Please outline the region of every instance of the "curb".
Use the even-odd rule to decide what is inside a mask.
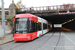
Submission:
[[[8,34],[4,34],[7,35],[12,34],[14,33],[6,33]]]
[[[6,42],[5,42],[1,44],[0,45],[1,45],[14,41],[14,39],[11,40]]]
[[[6,37],[9,37],[9,38],[5,38],[5,39],[0,38],[0,45],[2,45],[14,41],[13,34],[10,33],[6,34]],[[7,36],[8,35],[8,36]]]

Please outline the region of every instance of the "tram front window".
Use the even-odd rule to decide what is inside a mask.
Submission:
[[[15,31],[17,32],[14,33],[27,33],[27,24],[28,18],[17,18],[15,22],[15,29],[16,27]]]

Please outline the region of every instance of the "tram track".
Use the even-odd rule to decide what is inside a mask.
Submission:
[[[10,49],[11,50],[12,50],[22,45],[23,45],[25,44],[21,44],[17,46]]]
[[[19,45],[17,45],[17,46],[10,49],[10,50],[14,50],[13,49],[21,46],[25,44],[23,43]],[[53,36],[55,32],[53,32],[53,34],[44,42],[41,46],[45,43]]]
[[[59,37],[55,47],[54,50],[56,50],[57,47],[59,43],[61,37],[61,33],[59,31]]]
[[[53,34],[43,43],[41,43],[43,44],[39,46],[41,46],[45,43],[53,36],[55,32],[53,32]],[[10,50],[14,50],[13,49],[21,46],[25,44],[23,43],[19,45],[10,49]],[[33,49],[32,48],[32,50],[33,50]]]
[[[34,48],[30,49],[33,50],[37,50],[46,43],[48,42],[46,41],[49,41],[55,34],[55,32],[54,32],[50,35],[52,36],[50,36],[44,41],[40,44]],[[24,44],[29,44],[27,43],[23,42],[25,43],[20,43],[22,44],[18,43],[20,44],[16,43],[17,44],[13,43],[10,45],[14,44],[13,45],[19,44],[17,45],[18,46],[12,47],[8,50],[13,50],[20,47],[21,46],[26,45]],[[57,46],[60,40],[61,33],[59,31],[59,37],[57,41],[56,46]],[[56,47],[53,49],[56,50]],[[48,34],[47,33],[47,35],[48,35]],[[45,36],[46,36],[46,35],[45,34]],[[41,37],[40,36],[40,38],[41,38]]]
[[[38,50],[38,48],[39,48],[45,44],[50,38],[51,40],[51,36],[52,38],[55,32],[53,32],[53,33],[47,40],[37,47],[37,48],[31,50]],[[56,48],[59,43],[61,35],[60,31],[59,33],[59,37],[57,42],[55,46],[57,46],[53,49],[56,50]]]
[[[31,50],[38,50],[38,48],[40,48],[42,46],[54,35],[55,31],[54,31],[52,35],[45,41],[40,45],[38,45],[38,47]]]
[[[12,42],[4,45],[6,46],[10,45],[9,46],[10,48],[7,50],[13,50],[15,48],[20,46],[24,44],[25,43],[18,43],[14,41]],[[12,45],[12,46],[11,48],[10,46]],[[1,46],[3,46],[2,44]],[[15,47],[14,48],[14,46],[15,46]]]

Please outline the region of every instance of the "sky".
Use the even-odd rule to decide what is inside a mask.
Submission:
[[[69,4],[75,4],[75,0],[22,0],[22,4],[26,6],[27,7],[33,7],[31,6],[35,7],[44,6],[48,6],[59,5],[71,3]],[[12,2],[12,0],[4,0],[4,7],[6,8],[10,7],[9,6]],[[21,1],[19,0],[14,0],[15,5],[18,1]],[[0,1],[0,8],[1,6],[1,0]]]

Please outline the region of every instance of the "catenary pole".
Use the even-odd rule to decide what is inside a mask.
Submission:
[[[5,22],[3,20],[5,20],[5,13],[4,4],[4,0],[1,0],[2,5],[2,27],[4,30],[4,34],[3,32],[4,36],[5,38]]]

